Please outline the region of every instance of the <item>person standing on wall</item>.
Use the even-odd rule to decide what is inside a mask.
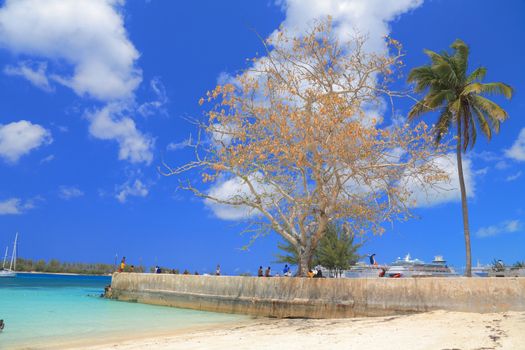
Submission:
[[[120,264],[118,271],[119,272],[123,272],[125,268],[126,264],[126,257],[123,257]]]
[[[377,263],[375,259],[375,255],[377,254],[373,253],[375,254],[371,254],[369,257],[370,265],[375,265],[373,266],[377,265]]]

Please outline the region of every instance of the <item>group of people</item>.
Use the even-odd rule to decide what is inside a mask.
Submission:
[[[126,268],[126,257],[123,257],[121,260],[119,267],[117,271],[120,272],[124,272]],[[133,266],[135,265],[130,265],[127,272],[134,272],[135,267]]]
[[[307,273],[307,277],[312,278],[323,278],[323,274],[321,269],[322,268],[318,267],[314,270],[310,269]],[[257,276],[260,277],[272,277],[271,271],[271,267],[269,265],[265,271],[264,271],[262,266],[260,266],[258,270]],[[287,277],[291,277],[293,275],[292,274],[290,266],[286,264],[283,269],[283,276]],[[279,274],[274,275],[279,277]]]
[[[318,267],[314,270],[310,269],[309,270],[307,273],[307,277],[310,278],[323,278],[323,276],[322,271],[320,267]]]
[[[258,270],[258,277],[271,277],[271,268],[272,267],[268,266],[265,272],[263,274],[263,268],[261,265]]]
[[[117,272],[134,272],[134,265],[130,265],[127,271],[126,270],[126,257],[123,257],[119,265]],[[158,265],[156,265],[153,271],[153,273],[158,274],[162,274],[163,272],[162,268]],[[221,273],[221,268],[219,264],[218,264],[216,268],[215,275],[220,277]],[[185,275],[189,275],[190,273],[186,268],[183,273]],[[173,269],[171,272],[173,274],[178,274],[178,270]],[[198,275],[200,274],[197,271],[193,274]]]
[[[220,276],[221,274],[221,265],[217,265],[217,267],[215,270],[215,276]],[[190,271],[187,269],[183,269],[185,270],[181,273],[184,275],[191,275]],[[172,269],[171,272],[172,274],[177,275],[179,272],[179,270]],[[198,276],[201,274],[197,271],[195,271],[194,275],[197,276]],[[205,273],[204,275],[206,276],[209,275]]]
[[[125,270],[126,264],[126,257],[123,257],[120,264],[118,270],[116,271],[120,272],[123,272]]]
[[[264,271],[263,266],[260,266],[257,273],[257,277],[272,277],[271,267],[269,265]],[[312,278],[322,278],[323,276],[322,272],[320,267],[315,268],[314,270],[310,269],[307,273],[307,277]],[[288,277],[292,277],[292,272],[290,266],[286,263],[283,269],[282,276]],[[126,257],[122,257],[119,267],[117,271],[120,272],[124,272],[126,268]],[[160,266],[156,265],[153,272],[156,274],[160,274],[164,272]],[[215,271],[215,276],[221,276],[221,268],[219,264],[218,264]],[[134,266],[130,265],[127,272],[134,272]],[[375,263],[374,257],[374,253],[370,258],[371,263]],[[190,273],[186,268],[183,273],[185,275],[189,275]],[[179,272],[176,270],[172,270],[171,273],[177,274]],[[199,275],[199,273],[195,271],[194,275]],[[278,273],[274,276],[280,276]]]
[[[261,265],[258,270],[257,276],[260,277],[272,277],[271,271],[271,267],[269,265],[267,268],[263,273],[263,268]],[[286,264],[284,268],[283,269],[283,276],[288,277],[292,276],[291,268]],[[279,274],[274,275],[277,276],[279,276]]]
[[[257,277],[272,277],[271,267],[269,265],[264,271],[263,266],[260,266],[257,273]],[[319,278],[323,277],[320,267],[314,270],[310,269],[307,274],[307,277],[314,278]],[[286,263],[283,269],[282,276],[288,277],[292,277],[292,272],[290,266]],[[126,257],[123,257],[119,266],[118,272],[124,272],[126,267]],[[152,273],[159,274],[164,273],[160,266],[156,265]],[[215,275],[217,276],[221,276],[221,267],[219,264],[216,266]],[[134,266],[130,265],[127,272],[134,272]],[[191,274],[186,268],[183,273],[185,275]],[[178,270],[175,269],[170,272],[173,274],[178,274]],[[199,273],[195,271],[194,275],[199,275]],[[278,273],[274,276],[280,276]]]

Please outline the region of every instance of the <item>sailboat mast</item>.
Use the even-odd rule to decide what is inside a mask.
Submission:
[[[18,231],[15,236],[15,240],[14,242],[12,255],[10,265],[10,270],[16,271],[16,249],[17,245]]]
[[[5,267],[7,260],[8,251],[8,247],[6,247],[5,254],[4,256],[2,269],[5,269]]]

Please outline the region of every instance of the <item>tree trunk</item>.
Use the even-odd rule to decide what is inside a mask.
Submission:
[[[299,258],[298,271],[297,276],[302,277],[303,277],[307,276],[307,272],[309,271],[312,258],[312,251],[311,247],[301,247],[299,251]]]
[[[457,118],[457,163],[459,179],[460,187],[461,191],[462,209],[463,222],[465,242],[466,254],[466,261],[465,276],[471,277],[471,253],[470,234],[469,227],[468,214],[467,197],[465,184],[464,179],[462,163],[462,141],[461,118],[459,115]]]

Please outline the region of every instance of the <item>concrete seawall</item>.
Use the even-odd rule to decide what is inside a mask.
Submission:
[[[525,310],[525,278],[460,278],[350,279],[315,279],[278,277],[266,278],[231,276],[204,276],[157,274],[115,273],[112,279],[112,290],[109,297],[119,300],[219,312],[246,314],[259,316],[280,317],[335,318],[361,316],[377,316],[428,311],[437,309],[481,313]]]

